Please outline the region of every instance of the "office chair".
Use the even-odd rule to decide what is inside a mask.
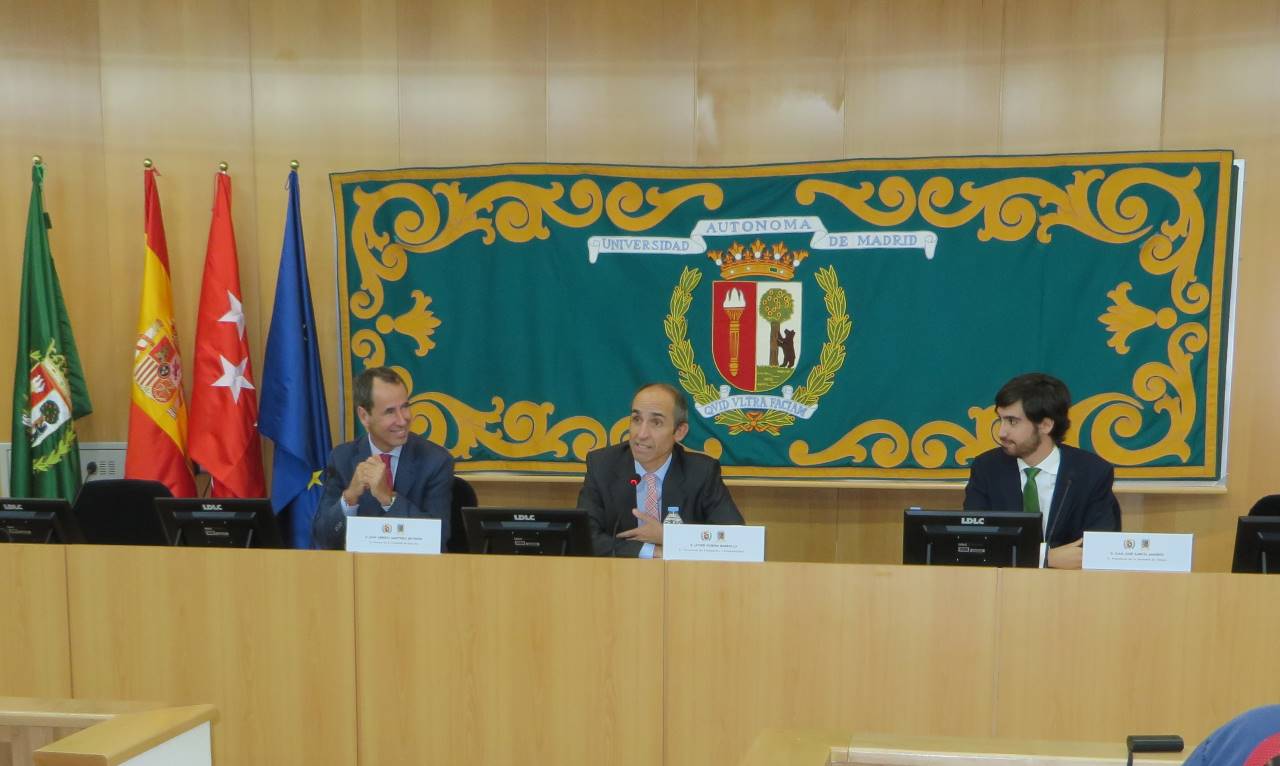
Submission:
[[[462,511],[462,507],[476,507],[478,503],[477,495],[471,484],[460,477],[454,476],[452,489],[451,528],[449,539],[445,543],[444,551],[450,553],[468,553],[469,549]]]
[[[94,544],[138,545],[168,545],[168,540],[153,501],[158,497],[172,497],[171,491],[161,482],[131,479],[102,479],[86,482],[82,487],[73,504],[73,513],[80,525],[85,541]]]

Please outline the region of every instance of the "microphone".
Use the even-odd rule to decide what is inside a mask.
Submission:
[[[1053,509],[1051,504],[1050,512],[1053,523],[1048,529],[1045,539],[1045,555],[1043,563],[1044,568],[1047,568],[1048,553],[1051,545],[1052,535],[1056,528],[1058,522],[1063,514],[1067,498],[1072,485],[1072,479],[1068,477],[1067,482],[1059,502],[1057,515],[1052,514]]]
[[[622,516],[620,512],[615,518],[615,522],[613,526],[611,541],[611,556],[616,557],[617,534]],[[641,481],[641,477],[637,472],[628,479],[628,483],[633,490],[632,497],[634,497],[634,490]]]

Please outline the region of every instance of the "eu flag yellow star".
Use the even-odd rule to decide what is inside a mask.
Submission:
[[[323,471],[323,469],[313,472],[311,480],[306,489],[309,490],[314,487],[323,485],[320,478]]]

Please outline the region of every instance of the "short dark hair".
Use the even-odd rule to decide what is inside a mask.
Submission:
[[[392,368],[385,366],[366,368],[354,381],[352,397],[354,406],[358,408],[363,408],[366,413],[371,413],[373,407],[372,394],[373,382],[375,378],[389,384],[397,384],[408,388],[402,377]]]
[[[1060,380],[1047,374],[1035,372],[1017,376],[1006,383],[995,395],[996,407],[1008,407],[1020,401],[1028,420],[1037,424],[1048,418],[1054,423],[1049,435],[1055,443],[1061,443],[1070,427],[1069,412],[1071,404],[1071,395],[1066,385]]]
[[[654,382],[644,384],[637,389],[633,395],[633,399],[642,392],[649,389],[656,389],[663,390],[671,396],[674,404],[673,410],[674,428],[688,422],[688,407],[687,400],[682,390],[668,383]]]

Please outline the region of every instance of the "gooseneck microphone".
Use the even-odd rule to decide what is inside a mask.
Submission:
[[[616,517],[612,532],[611,543],[611,556],[616,557],[617,534],[619,525],[623,515],[620,512]],[[641,477],[637,472],[628,479],[628,483],[632,490],[632,497],[634,498],[635,489],[641,481]]]
[[[1057,514],[1053,513],[1052,503],[1051,501],[1050,513],[1053,523],[1049,527],[1045,537],[1045,552],[1043,564],[1043,568],[1048,568],[1048,556],[1051,545],[1052,535],[1063,513],[1072,483],[1072,479],[1068,477],[1061,497],[1057,509]]]

